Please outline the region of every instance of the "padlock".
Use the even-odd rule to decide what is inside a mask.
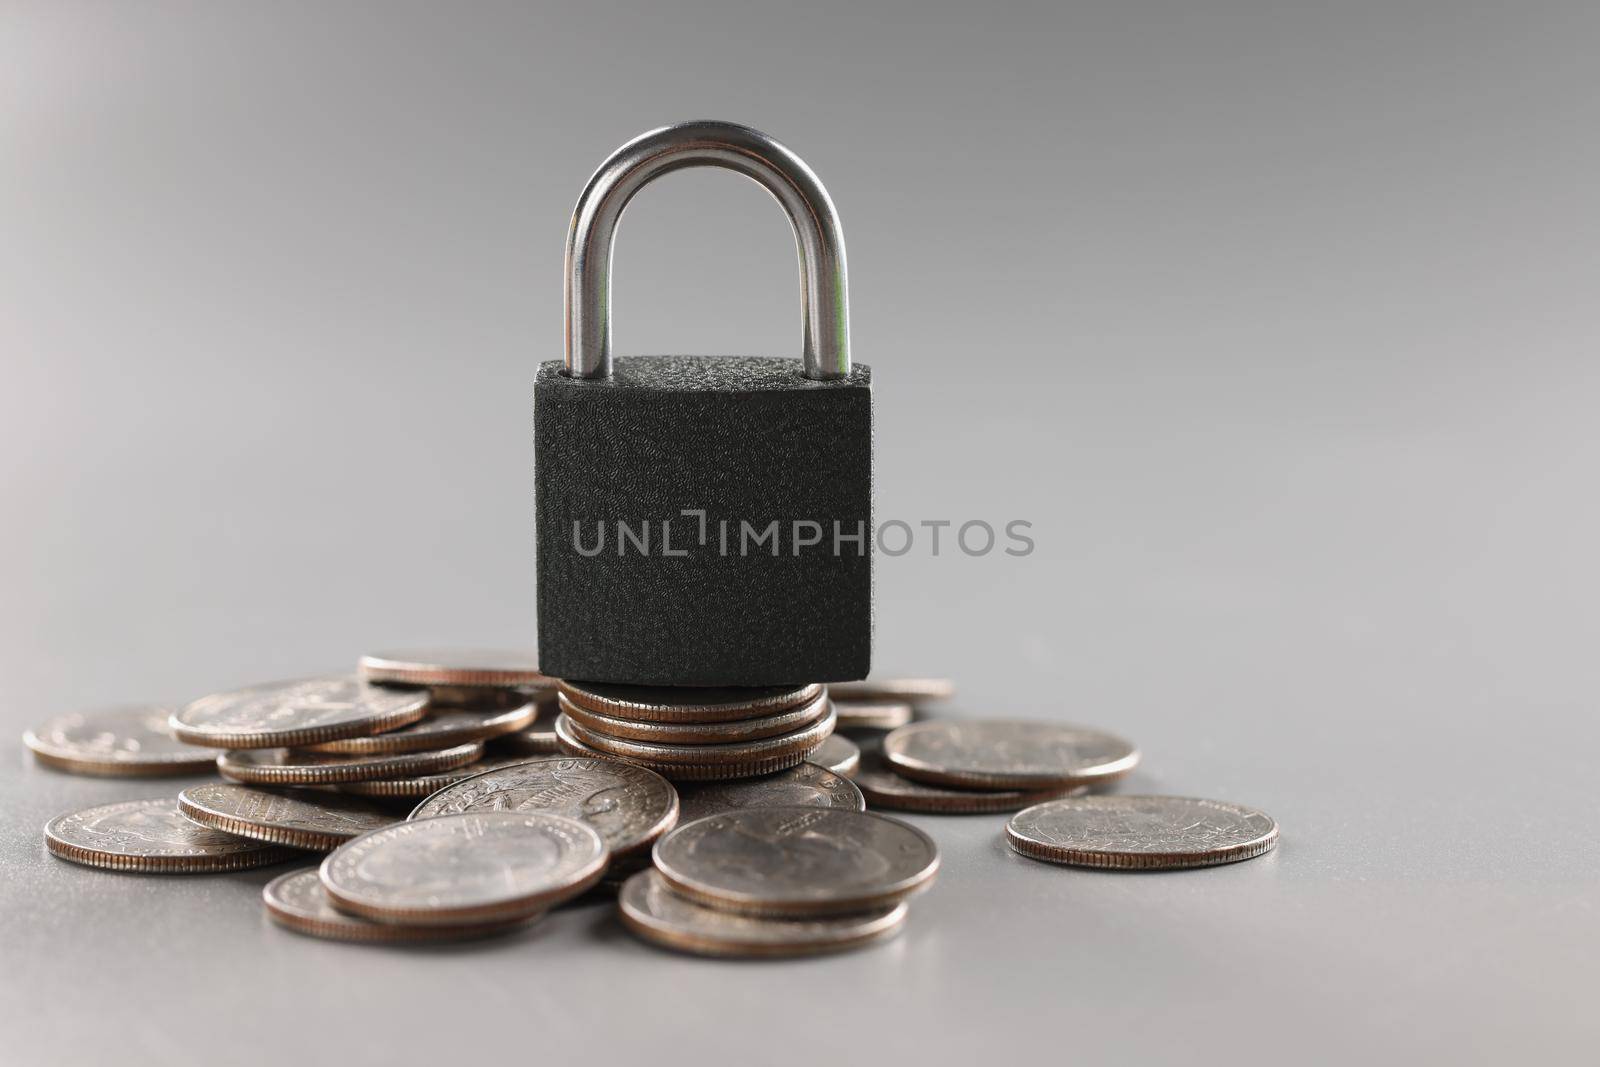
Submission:
[[[621,147],[595,172],[577,202],[566,245],[566,360],[541,363],[535,387],[535,468],[538,636],[541,671],[558,677],[616,683],[680,686],[754,686],[861,679],[869,672],[872,635],[872,417],[870,369],[850,359],[846,259],[841,227],[826,189],[799,156],[758,130],[723,122],[692,122],[648,132]],[[666,172],[700,166],[728,168],[753,179],[777,199],[792,223],[800,255],[804,357],[612,356],[610,325],[611,257],[616,225],[635,192]]]

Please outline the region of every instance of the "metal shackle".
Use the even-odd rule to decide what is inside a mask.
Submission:
[[[574,209],[565,253],[565,372],[573,378],[606,378],[612,371],[610,316],[611,263],[617,224],[634,194],[654,179],[675,170],[704,166],[728,168],[757,181],[781,204],[792,224],[799,254],[803,325],[804,374],[808,379],[831,380],[850,376],[847,271],[842,228],[833,204],[820,180],[795,153],[760,131],[728,122],[700,121],[669,126],[642,134],[616,150],[591,177]]]

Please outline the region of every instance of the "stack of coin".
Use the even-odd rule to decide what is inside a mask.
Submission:
[[[428,689],[381,686],[356,677],[336,675],[263,685],[202,698],[174,713],[169,722],[174,735],[187,744],[226,749],[216,759],[216,768],[226,779],[255,786],[336,786],[379,796],[419,797],[473,771],[462,770],[483,760],[486,741],[528,729],[536,721],[537,705],[526,694],[504,695],[492,702],[480,701],[476,707],[432,707]],[[405,783],[374,787],[375,783]]]
[[[605,756],[644,766],[673,781],[701,781],[745,778],[774,773],[800,764],[812,756],[834,731],[835,715],[826,691],[820,684],[761,688],[684,688],[627,686],[562,680],[559,686],[559,708],[555,728],[562,750],[572,755]]]
[[[954,693],[954,683],[946,678],[884,678],[853,682],[830,683],[828,689],[836,709],[839,730],[847,732],[889,731],[908,724],[920,717],[926,703],[948,700]]]
[[[835,807],[749,807],[697,819],[664,836],[654,848],[655,868],[633,875],[622,887],[617,904],[624,925],[642,939],[666,947],[703,955],[752,957],[808,955],[863,946],[891,937],[905,925],[908,898],[930,885],[940,864],[937,847],[923,832],[896,820]]]
[[[1017,720],[943,720],[916,723],[894,730],[885,737],[880,750],[869,752],[854,779],[871,805],[895,810],[947,814],[1012,812],[1048,800],[1079,794],[1127,775],[1139,761],[1139,753],[1129,741],[1101,731],[1055,723]]]

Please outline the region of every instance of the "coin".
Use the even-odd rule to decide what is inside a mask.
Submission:
[[[100,709],[58,716],[37,729],[24,732],[23,739],[39,762],[73,773],[120,777],[140,777],[214,772],[214,756],[177,740],[168,724],[171,709],[153,705],[136,705]]]
[[[684,823],[722,812],[750,807],[819,807],[863,811],[866,806],[860,790],[847,778],[809,760],[779,773],[754,778],[685,786],[679,792],[681,808],[679,818]]]
[[[915,712],[911,703],[896,701],[870,701],[842,700],[835,698],[834,703],[839,720],[839,730],[866,730],[889,731],[908,724],[914,720]]]
[[[828,713],[827,695],[820,693],[813,700],[793,708],[752,718],[712,723],[666,723],[634,720],[590,711],[574,703],[563,693],[560,698],[559,709],[580,726],[609,737],[665,744],[728,744],[781,735],[815,723]]]
[[[429,648],[377,653],[362,656],[357,664],[361,676],[369,681],[430,686],[516,687],[546,687],[555,685],[555,680],[539,672],[534,652],[502,649]]]
[[[645,854],[656,839],[676,824],[679,816],[679,796],[667,780],[645,768],[610,759],[558,757],[527,762],[479,774],[446,787],[421,802],[408,818],[419,819],[471,811],[549,812],[586,822],[600,833],[611,852],[613,867]]]
[[[560,683],[560,691],[571,702],[591,712],[639,721],[678,723],[711,723],[751,718],[783,711],[815,700],[824,691],[819,683],[793,687],[726,688],[630,686],[565,680]]]
[[[917,782],[900,776],[886,765],[878,753],[864,758],[854,780],[872,807],[914,812],[946,814],[969,814],[1013,811],[1059,797],[1087,792],[1089,786],[1081,785],[1038,791],[960,789]]]
[[[879,815],[829,808],[753,807],[711,816],[682,825],[659,840],[653,853],[656,866],[673,889],[706,906],[768,917],[799,917],[856,912],[893,905],[929,885],[939,866],[938,848],[926,834],[905,823]]]
[[[619,914],[625,927],[644,940],[666,947],[700,955],[734,957],[786,957],[811,955],[860,947],[890,938],[902,929],[909,907],[904,903],[850,915],[804,919],[775,919],[736,914],[698,904],[672,891],[657,870],[645,870],[634,875],[622,886],[618,899]]]
[[[836,733],[828,737],[809,757],[809,761],[827,768],[835,773],[848,778],[855,775],[861,766],[862,754],[860,747],[848,739]]]
[[[59,816],[47,823],[44,836],[47,849],[59,858],[94,867],[123,871],[158,873],[207,873],[245,869],[279,862],[297,854],[294,850],[228,834],[199,825],[185,817],[172,797],[103,805]]]
[[[308,747],[310,751],[352,755],[388,754],[440,749],[458,744],[484,740],[527,728],[536,718],[537,706],[531,701],[505,710],[495,711],[474,711],[448,708],[432,710],[425,718],[407,727],[376,735],[330,742]]]
[[[562,752],[555,730],[555,715],[542,713],[533,725],[523,730],[501,736],[486,743],[487,750],[495,755],[510,756],[517,755],[524,756],[553,755]]]
[[[564,747],[583,753],[595,752],[647,766],[671,780],[716,780],[747,777],[783,770],[806,760],[832,730],[833,720],[831,710],[827,717],[814,725],[785,735],[742,744],[673,746],[617,740],[579,726],[564,715],[557,719],[557,731]]]
[[[339,847],[324,860],[319,873],[324,888],[337,909],[369,919],[404,925],[444,925],[469,924],[529,917],[585,891],[599,879],[606,867],[609,852],[598,832],[583,822],[541,812],[471,812],[410,821],[370,832]]]
[[[477,686],[426,686],[432,708],[450,708],[479,711],[508,709],[532,701],[539,705],[547,700],[553,704],[556,690],[552,686],[547,688],[522,687],[516,688]]]
[[[1133,745],[1120,737],[1093,729],[1039,721],[1000,720],[940,721],[915,723],[891,732],[883,741],[884,756],[891,769],[902,776],[932,784],[974,788],[1034,790],[1104,782],[1120,777],[1136,765],[1140,756]]]
[[[199,824],[231,834],[303,849],[327,851],[358,835],[398,821],[394,815],[370,803],[333,792],[245,786],[228,783],[209,783],[186,788],[178,796],[178,805],[183,814]]]
[[[519,764],[526,761],[525,755],[493,759],[482,759],[474,763],[434,773],[397,778],[343,783],[335,787],[339,792],[374,798],[390,800],[407,799],[418,800],[426,797],[449,785],[488,770]]]
[[[870,679],[863,681],[829,683],[828,688],[836,700],[859,701],[905,701],[914,703],[948,699],[954,695],[955,688],[952,680],[940,678],[900,678],[896,679]]]
[[[1005,828],[1007,841],[1014,850],[1031,858],[1072,865],[1107,868],[1154,870],[1210,866],[1249,859],[1271,850],[1277,844],[1278,826],[1272,818],[1261,811],[1229,803],[1185,797],[1115,795],[1056,800],[1030,807],[1014,815]]]
[[[347,676],[327,676],[257,686],[201,698],[175,713],[169,722],[177,738],[190,744],[233,749],[248,749],[308,745],[395,729],[421,719],[428,708],[426,692],[384,688]]]
[[[466,765],[482,757],[483,744],[474,742],[435,751],[367,756],[342,756],[295,749],[229,750],[217,757],[217,768],[223,777],[250,784],[319,785],[421,775]]]
[[[501,934],[521,928],[526,920],[486,923],[473,926],[402,926],[377,922],[345,914],[334,908],[321,884],[317,869],[313,867],[281,875],[263,887],[262,897],[269,917],[278,924],[297,932],[329,940],[376,943],[419,942],[462,939]]]

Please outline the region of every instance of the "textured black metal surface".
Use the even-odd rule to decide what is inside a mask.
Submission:
[[[540,365],[535,392],[535,428],[539,655],[543,672],[574,679],[657,685],[759,685],[859,679],[869,672],[872,626],[872,426],[870,369],[858,364],[848,379],[823,383],[802,377],[800,360],[735,357],[628,357],[617,359],[610,379],[567,379],[558,360]],[[823,542],[795,553],[795,521],[820,523]],[[777,520],[779,555],[741,535],[745,527],[762,534]],[[861,546],[843,540],[835,553],[834,522],[845,536],[863,531]],[[706,511],[706,544],[700,544],[700,519],[681,514],[686,508]],[[634,534],[619,554],[618,520]],[[648,522],[649,551],[640,553],[635,540]],[[663,520],[670,521],[670,542],[662,544]],[[727,521],[728,549],[722,552],[722,521]]]

